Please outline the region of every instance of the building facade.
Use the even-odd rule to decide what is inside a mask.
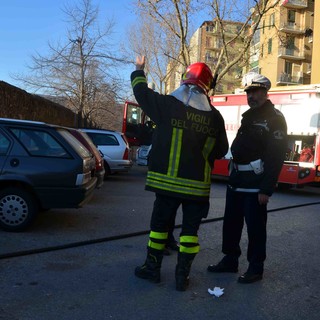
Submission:
[[[319,55],[313,54],[314,50],[314,34],[315,24],[314,13],[315,1],[305,0],[281,0],[277,6],[267,12],[260,23],[259,60],[259,71],[270,79],[273,86],[282,86],[312,83],[312,65]]]
[[[247,72],[252,71],[263,74],[270,79],[273,87],[303,84],[316,84],[320,82],[320,0],[281,0],[275,5],[270,1],[271,8],[262,18],[258,28],[252,38],[251,45],[246,56],[221,79],[216,88],[216,93],[231,93],[240,87],[240,82],[243,74]],[[190,63],[201,61],[209,65],[212,70],[219,72],[227,64],[226,53],[222,54],[222,61],[220,70],[215,69],[223,46],[221,28],[221,24],[215,19],[211,21],[204,21],[190,39]],[[229,41],[239,34],[242,24],[238,22],[228,21],[223,21],[223,34],[225,43]],[[180,85],[181,74],[185,71],[181,68],[174,71],[166,83],[166,92],[171,92]],[[238,37],[236,41],[230,42],[228,49],[229,61],[235,56],[243,46],[242,38]],[[252,10],[252,24],[255,24],[254,8]]]
[[[311,84],[316,84],[320,83],[320,54],[319,56],[320,48],[320,1],[318,0],[317,1],[316,3],[314,0],[314,4],[313,25],[313,47],[312,54],[311,75]]]
[[[227,55],[230,62],[238,54],[239,56],[239,48],[243,46],[242,39],[241,37],[235,37],[239,32],[243,25],[242,23],[230,21],[222,21],[224,40],[228,45],[228,50],[227,54],[224,53],[221,58],[221,62],[219,70],[216,68],[223,45],[221,25],[217,19],[210,21],[204,21],[192,36],[190,40],[190,62],[204,62],[210,67],[213,72],[219,72],[228,64]],[[239,87],[241,80],[242,68],[240,63],[230,69],[227,74],[225,74],[216,87],[216,93],[230,93],[234,92],[235,88]],[[185,70],[181,66],[175,68],[175,71],[171,73],[166,82],[166,92],[171,92],[179,86],[182,74]],[[168,70],[172,69],[172,65],[168,65]]]
[[[243,38],[234,36],[239,34],[243,26],[242,23],[231,21],[218,21],[218,18],[211,21],[204,21],[200,27],[192,36],[190,43],[191,50],[190,57],[191,62],[195,62],[199,61],[204,62],[214,71],[218,73],[228,64],[228,61],[232,61],[239,54],[239,50],[243,45]],[[239,86],[241,81],[242,68],[246,63],[244,58],[241,62],[231,68],[223,77],[219,82],[216,88],[216,93],[232,93]],[[220,67],[216,71],[216,66],[218,62],[221,51],[224,45],[223,41],[229,45],[227,45],[228,51],[222,55]],[[223,28],[223,32],[224,40],[222,37],[222,32],[221,28]]]

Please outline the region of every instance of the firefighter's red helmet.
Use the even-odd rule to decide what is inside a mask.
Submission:
[[[201,62],[197,62],[192,64],[188,66],[185,73],[182,76],[181,84],[193,84],[198,86],[203,89],[206,93],[212,88],[213,78],[213,77],[212,73],[210,69],[206,64]]]

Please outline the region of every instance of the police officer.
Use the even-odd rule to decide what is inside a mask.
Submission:
[[[169,95],[162,95],[148,88],[144,71],[145,57],[137,57],[136,64],[136,70],[131,75],[132,88],[136,99],[142,109],[155,123],[156,127],[154,132],[146,182],[146,190],[155,192],[155,198],[150,225],[151,229],[147,249],[147,255],[144,265],[135,268],[135,276],[157,283],[160,282],[160,271],[165,245],[167,241],[169,224],[175,216],[177,210],[182,204],[183,222],[179,240],[180,244],[175,273],[177,291],[185,291],[189,283],[189,274],[192,262],[199,251],[198,235],[197,234],[201,219],[207,217],[209,209],[209,198],[211,183],[211,168],[215,159],[223,157],[229,148],[222,116],[210,103],[207,93],[212,88],[214,80],[210,69],[205,63],[196,63],[189,66],[183,76],[180,87]]]
[[[250,265],[246,272],[237,279],[239,283],[251,283],[262,279],[266,254],[266,239],[267,205],[269,198],[272,194],[284,161],[287,148],[287,128],[285,119],[281,112],[277,110],[269,99],[267,93],[271,86],[270,80],[264,76],[256,73],[249,73],[244,76],[242,84],[247,95],[247,99],[250,109],[243,114],[240,128],[232,144],[231,149],[233,159],[230,165],[229,183],[227,187],[226,200],[223,228],[222,252],[226,255],[217,265],[208,265],[208,272],[238,272],[238,259],[241,253],[239,244],[245,219],[247,227],[248,239],[247,259]]]

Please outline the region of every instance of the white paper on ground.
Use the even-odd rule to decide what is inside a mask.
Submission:
[[[212,291],[209,287],[208,292],[210,295],[214,295],[215,297],[219,297],[223,295],[224,293],[224,288],[216,287],[215,286],[213,290]]]

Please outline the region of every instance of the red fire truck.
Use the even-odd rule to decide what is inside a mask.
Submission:
[[[318,85],[307,85],[283,87],[274,88],[269,91],[269,98],[284,115],[286,119],[288,127],[288,148],[285,161],[279,177],[278,182],[282,184],[293,185],[297,186],[315,183],[320,183],[320,84]],[[224,118],[228,139],[230,145],[235,137],[241,122],[241,115],[249,108],[247,104],[246,94],[240,90],[235,94],[217,95],[211,97],[211,102],[220,112]],[[132,145],[137,145],[146,144],[140,139],[142,131],[150,120],[135,103],[126,102],[125,107],[123,125],[123,131]],[[228,176],[228,163],[231,156],[230,150],[224,158],[216,161],[212,174],[220,176]]]

